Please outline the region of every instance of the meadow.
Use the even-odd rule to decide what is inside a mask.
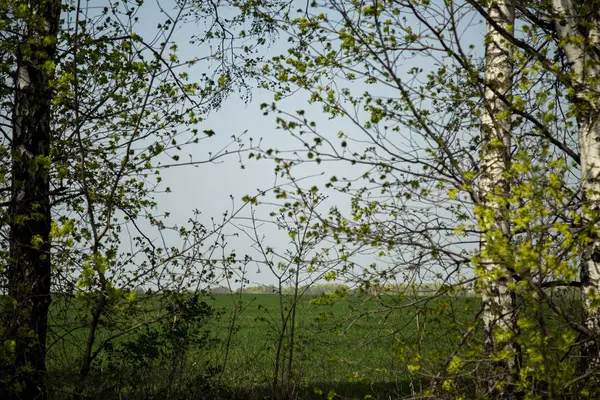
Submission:
[[[431,363],[444,362],[442,354],[448,354],[459,339],[462,329],[475,314],[479,303],[471,298],[457,299],[459,309],[447,315],[440,301],[423,299],[415,304],[398,308],[390,301],[385,304],[370,298],[351,296],[330,304],[315,302],[313,297],[299,302],[299,317],[296,323],[297,347],[294,368],[297,381],[302,382],[298,389],[304,392],[304,397],[311,393],[334,393],[341,398],[363,398],[370,395],[374,398],[398,397],[420,390],[418,374],[411,374],[408,368],[412,361],[411,357],[418,352]],[[239,316],[235,339],[231,344],[225,374],[227,386],[239,391],[250,388],[255,392],[251,397],[268,388],[273,376],[276,343],[281,327],[279,296],[275,295],[219,295],[214,298],[214,304],[226,313],[214,328],[215,333],[226,332],[235,303],[239,301],[245,307]],[[411,303],[416,299],[403,298],[402,304]],[[225,353],[221,348],[215,355]]]
[[[137,320],[109,316],[100,329],[96,346],[103,346],[93,365],[88,392],[89,398],[147,398],[149,393],[161,393],[163,398],[219,398],[259,399],[278,397],[273,385],[279,347],[279,364],[278,385],[284,384],[288,396],[296,398],[396,398],[421,391],[421,381],[428,371],[436,371],[445,363],[464,333],[472,324],[480,306],[475,298],[458,296],[441,298],[413,297],[398,295],[374,297],[349,295],[342,298],[334,296],[305,296],[297,301],[291,364],[289,358],[292,323],[288,323],[282,336],[282,321],[291,313],[291,295],[281,296],[274,294],[218,294],[201,297],[201,303],[212,310],[211,316],[180,325],[176,317],[163,320],[158,330],[146,326],[134,329],[142,315],[148,321],[161,312],[160,299],[153,300],[146,311],[136,310]],[[64,398],[60,394],[77,383],[78,366],[86,339],[86,325],[89,308],[83,300],[54,302],[51,322],[52,328],[48,364],[51,381],[56,383],[53,398]],[[193,324],[195,340],[183,342],[181,338],[188,337]],[[161,334],[170,331],[168,345]],[[122,314],[131,317],[132,311],[125,310]],[[196,392],[190,392],[190,384]]]

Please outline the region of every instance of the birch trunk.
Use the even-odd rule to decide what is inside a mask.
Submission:
[[[581,167],[581,186],[584,199],[594,213],[600,212],[600,86],[596,80],[600,78],[599,39],[600,11],[593,6],[590,14],[589,6],[584,16],[578,15],[577,8],[584,5],[584,1],[570,0],[552,0],[552,5],[555,16],[555,27],[561,41],[562,49],[570,64],[576,101]],[[600,311],[596,302],[600,297],[600,238],[597,234],[600,224],[596,222],[592,230],[591,241],[582,253],[580,271],[581,286],[584,303],[583,312],[585,324],[596,336],[585,340],[581,350],[584,370],[589,372],[600,367],[600,349],[598,345],[598,337],[600,333]],[[585,27],[580,23],[584,20],[591,24]]]
[[[509,168],[511,139],[511,115],[506,100],[511,96],[513,55],[512,45],[488,22],[486,38],[486,81],[488,85],[485,90],[484,109],[482,120],[482,175],[480,180],[484,210],[488,212],[488,218],[484,223],[488,231],[509,240],[510,230],[509,222],[501,199],[507,195],[509,189],[504,172]],[[484,236],[481,241],[482,261],[482,270],[479,277],[479,282],[482,293],[485,350],[488,355],[504,353],[502,360],[494,363],[494,377],[485,377],[488,394],[498,398],[512,398],[516,396],[520,351],[514,339],[516,331],[516,318],[515,295],[507,286],[510,276],[498,258],[491,255],[493,244]],[[515,7],[514,0],[493,0],[489,7],[489,17],[505,30],[512,34],[515,17]]]
[[[49,86],[49,79],[53,69],[61,5],[60,0],[31,0],[25,3],[28,11],[23,18],[24,34],[16,56],[15,92],[12,125],[12,178],[11,201],[9,208],[10,239],[10,258],[7,269],[10,302],[6,311],[8,315],[7,322],[3,336],[4,344],[14,349],[14,353],[5,357],[0,363],[1,399],[46,399],[46,393],[44,381],[46,369],[45,359],[48,312],[50,301],[50,280],[51,268],[49,235],[51,226],[49,172],[51,90]]]
[[[580,273],[581,287],[583,298],[583,316],[586,327],[597,336],[583,341],[582,350],[582,368],[586,373],[596,369],[596,374],[600,372],[600,347],[598,342],[600,334],[600,310],[597,304],[600,293],[600,238],[596,232],[600,227],[597,222],[595,227],[596,233],[592,233],[592,241],[584,250],[581,259]],[[587,120],[579,121],[579,137],[581,156],[582,182],[582,188],[585,195],[585,201],[591,205],[595,213],[600,212],[600,183],[598,179],[600,172],[600,122],[597,111],[593,111]]]

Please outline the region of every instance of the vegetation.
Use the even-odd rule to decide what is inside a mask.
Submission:
[[[142,0],[107,0],[100,6],[69,0],[0,0],[0,310],[0,395],[1,399],[96,398],[248,398],[371,397],[536,399],[600,397],[600,2],[596,0],[317,0],[308,2],[181,0],[153,5]],[[231,207],[217,216],[190,209],[186,223],[174,222],[158,201],[171,190],[163,172],[234,160],[241,169],[257,162],[270,162],[276,180],[240,198],[231,197]],[[280,143],[257,131],[235,136],[221,150],[198,157],[202,145],[223,135],[205,126],[208,117],[231,96],[239,95],[250,105],[260,89],[274,98],[255,107],[287,140]],[[250,270],[260,270],[266,286],[251,288]]]
[[[190,396],[190,387],[197,391],[191,396],[206,398],[261,398],[272,395],[272,383],[279,329],[277,322],[279,299],[275,294],[221,294],[200,298],[220,316],[206,320],[186,321],[180,323],[200,329],[189,352],[175,354],[167,337],[182,328],[179,321],[170,319],[160,326],[160,332],[142,329],[120,338],[98,363],[90,378],[94,383],[86,394],[92,398],[106,398],[125,394],[131,398],[164,397]],[[381,322],[382,313],[368,297],[351,295],[333,302],[323,302],[321,297],[308,296],[300,303],[297,325],[298,344],[294,369],[294,385],[291,391],[301,398],[325,398],[331,391],[342,397],[361,398],[369,394],[379,397],[413,395],[424,387],[420,377],[407,369],[405,363],[421,351],[423,364],[443,364],[441,355],[451,350],[454,337],[461,329],[454,324],[468,324],[479,308],[478,301],[472,297],[458,300],[453,314],[441,307],[444,303],[441,299],[429,301],[426,307],[413,306],[390,312],[385,322]],[[48,357],[49,373],[54,383],[78,374],[68,361],[81,357],[81,348],[76,346],[78,333],[72,331],[68,340],[64,335],[58,315],[53,318],[56,324],[51,341],[53,345]],[[232,316],[236,307],[242,308],[233,333],[235,340],[227,341]],[[399,303],[400,299],[396,296],[382,297],[381,301],[390,305]],[[62,317],[69,321],[83,317],[74,313]],[[109,335],[110,326],[102,329],[101,336]],[[430,327],[431,336],[419,328],[423,326]],[[428,300],[424,298],[410,297],[404,300]],[[52,308],[61,308],[57,300]],[[172,383],[173,372],[178,374]]]

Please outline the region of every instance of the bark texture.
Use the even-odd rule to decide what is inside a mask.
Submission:
[[[3,339],[5,348],[14,349],[3,358],[0,370],[2,386],[0,399],[46,399],[45,378],[46,368],[45,361],[48,312],[50,302],[51,266],[49,237],[51,226],[49,173],[50,160],[49,155],[51,136],[51,109],[52,91],[49,84],[53,72],[61,5],[60,0],[31,0],[25,3],[28,9],[23,18],[23,36],[16,55],[17,66],[16,70],[13,118],[12,157],[12,178],[11,201],[9,212],[10,224],[10,258],[7,270],[10,301],[4,310],[7,317]]]
[[[600,2],[596,0],[589,1],[575,0],[551,0],[555,19],[555,28],[561,41],[562,49],[569,62],[571,69],[573,96],[575,100],[579,135],[579,143],[581,166],[581,184],[584,200],[592,211],[592,220],[597,219],[593,214],[600,212],[600,86],[597,82],[600,77],[600,35],[599,31],[600,19]],[[582,352],[583,368],[587,373],[600,372],[600,348],[597,343],[600,332],[600,310],[597,303],[600,298],[600,238],[597,233],[600,228],[600,222],[593,222],[591,229],[591,241],[584,250],[581,259],[580,275],[582,292],[584,301],[584,324],[596,335],[583,341]]]
[[[486,230],[493,233],[494,240],[510,240],[510,226],[502,199],[508,194],[509,188],[505,173],[510,166],[511,126],[511,112],[507,102],[511,94],[513,67],[513,50],[511,45],[493,25],[488,23],[486,37],[486,84],[482,123],[482,173],[480,185],[485,213],[491,213],[492,217],[487,220]],[[482,293],[485,349],[488,355],[504,353],[502,360],[494,363],[493,373],[486,382],[488,394],[495,397],[512,398],[516,397],[516,383],[520,361],[520,350],[514,339],[517,327],[516,302],[515,294],[508,289],[507,282],[512,278],[500,259],[492,256],[494,243],[484,236],[481,243],[482,251],[482,269],[479,281]],[[494,0],[489,6],[489,18],[512,35],[515,17],[515,5],[513,0]]]

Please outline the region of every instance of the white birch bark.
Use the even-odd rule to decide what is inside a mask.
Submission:
[[[581,167],[581,185],[585,200],[595,212],[600,212],[600,86],[596,81],[600,76],[600,60],[598,56],[600,11],[596,11],[595,17],[588,14],[585,21],[596,24],[586,32],[580,28],[582,16],[578,16],[576,10],[577,0],[552,0],[552,5],[555,16],[555,26],[562,44],[562,48],[570,64],[572,76],[574,77],[574,86],[578,109],[577,120],[578,124]],[[580,271],[584,306],[584,323],[596,336],[600,335],[600,311],[594,300],[600,298],[600,238],[597,233],[593,233],[591,242],[582,254]],[[598,369],[600,365],[600,349],[598,339],[588,338],[582,349],[583,357],[586,369]],[[595,230],[600,230],[600,223],[596,223]]]
[[[511,114],[507,101],[511,94],[513,66],[512,60],[513,52],[512,47],[499,31],[488,22],[486,38],[486,70],[485,75],[488,86],[485,91],[484,108],[482,119],[482,173],[480,184],[484,208],[493,215],[493,221],[488,220],[486,228],[490,231],[495,231],[508,238],[510,231],[509,221],[499,199],[506,195],[509,188],[504,174],[509,166],[509,160],[511,141]],[[514,294],[507,288],[507,282],[510,278],[509,274],[498,260],[485,255],[493,244],[482,236],[481,246],[482,254],[482,271],[479,277],[479,282],[482,294],[485,347],[488,354],[508,351],[507,356],[495,365],[498,381],[488,381],[488,390],[496,390],[496,385],[502,381],[504,388],[501,398],[511,398],[515,390],[515,381],[518,376],[519,350],[514,339],[516,324],[516,311]],[[514,30],[515,10],[514,0],[493,0],[489,6],[489,17],[506,31],[512,34]]]

